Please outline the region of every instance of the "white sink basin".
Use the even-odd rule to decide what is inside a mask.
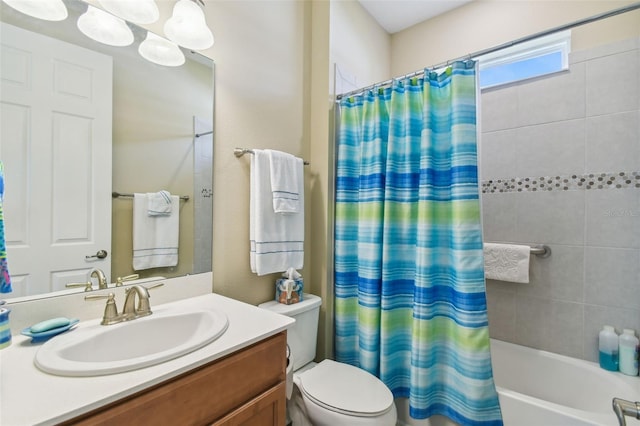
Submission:
[[[117,373],[138,369],[179,357],[209,344],[225,332],[229,323],[226,314],[213,310],[203,310],[184,312],[165,311],[146,317],[109,326],[95,325],[86,326],[56,337],[44,344],[36,353],[35,364],[39,369],[52,374],[66,376],[93,376]]]

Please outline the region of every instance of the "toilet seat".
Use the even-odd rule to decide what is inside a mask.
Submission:
[[[368,417],[377,417],[389,411],[393,406],[394,402],[392,393],[379,379],[362,369],[346,364],[327,359],[321,362],[316,366],[300,375],[299,380],[299,388],[306,397],[316,404],[328,410],[349,416]]]

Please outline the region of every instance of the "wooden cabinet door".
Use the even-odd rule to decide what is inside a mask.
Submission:
[[[213,426],[281,426],[285,425],[286,412],[285,383],[281,383],[231,413],[222,419],[214,423]]]

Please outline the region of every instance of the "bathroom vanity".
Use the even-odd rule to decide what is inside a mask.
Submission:
[[[286,334],[282,332],[277,335],[264,340],[229,356],[201,367],[149,389],[64,423],[69,425],[146,424],[160,425],[165,424],[205,424],[226,425],[245,424],[268,425],[281,425],[285,423],[285,358],[282,354],[286,344]]]
[[[295,320],[215,294],[208,294],[158,306],[157,311],[162,312],[163,307],[178,307],[188,312],[198,309],[205,304],[225,314],[228,319],[228,328],[220,337],[203,347],[180,357],[157,364],[127,372],[89,377],[71,377],[49,374],[38,369],[32,361],[42,344],[32,342],[28,337],[14,334],[13,344],[0,352],[1,397],[0,408],[0,424],[7,426],[62,424],[206,424],[229,425],[233,424],[280,425],[285,423],[286,331]],[[95,327],[100,318],[80,322],[75,328]]]

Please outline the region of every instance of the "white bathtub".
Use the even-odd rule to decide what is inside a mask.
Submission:
[[[494,377],[498,390],[505,426],[558,426],[591,425],[618,426],[618,422],[611,405],[613,396],[633,401],[640,401],[640,378],[627,376],[602,370],[598,364],[530,348],[492,339],[491,348]],[[637,421],[627,416],[627,425],[635,425]]]

